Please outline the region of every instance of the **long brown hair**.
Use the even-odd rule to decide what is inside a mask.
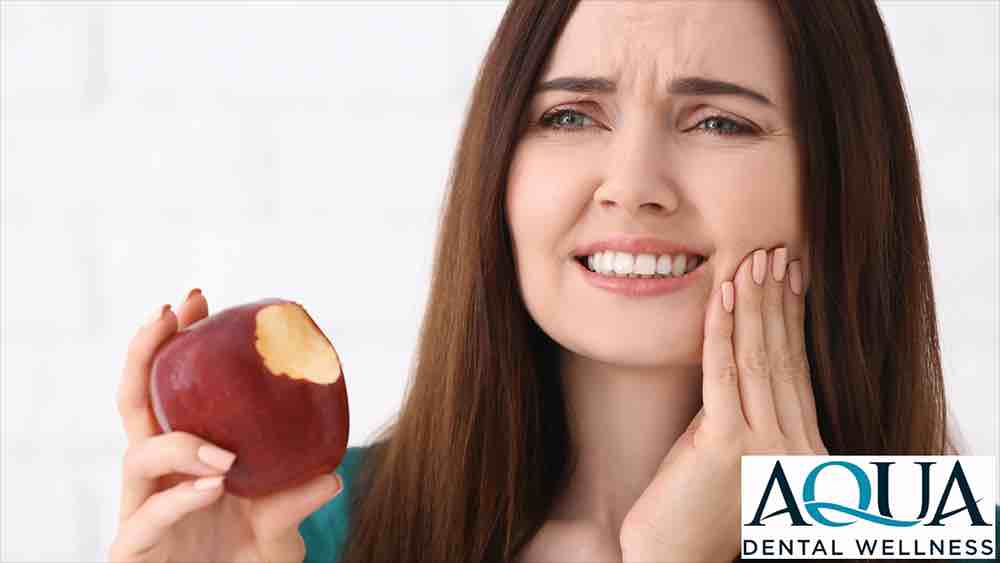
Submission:
[[[443,204],[427,308],[422,323],[410,386],[397,419],[374,440],[350,492],[352,514],[342,562],[511,561],[542,525],[573,469],[555,343],[533,322],[521,298],[504,206],[508,169],[533,87],[578,0],[511,0],[490,45],[475,83]],[[831,454],[939,454],[951,452],[917,156],[906,102],[887,32],[873,0],[845,2],[773,1],[790,53],[803,176],[801,190],[812,274],[806,301],[806,337],[821,434]]]

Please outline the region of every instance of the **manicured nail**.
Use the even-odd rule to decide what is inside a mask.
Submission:
[[[217,488],[222,484],[224,476],[215,476],[213,477],[207,477],[196,480],[193,485],[195,490],[204,491]]]
[[[800,260],[795,260],[789,264],[789,274],[791,289],[797,295],[801,295],[802,287],[802,275],[800,263]]]
[[[733,311],[734,297],[734,284],[730,281],[725,281],[722,285],[722,298],[723,306],[726,311],[731,313]]]
[[[236,457],[234,453],[230,452],[209,444],[205,444],[200,447],[197,453],[200,460],[209,465],[222,471],[228,471]]]
[[[188,294],[185,300],[185,302],[191,300],[194,296],[202,294],[200,288],[193,288]]]
[[[775,280],[780,282],[784,279],[786,267],[787,250],[784,246],[774,251],[773,272],[773,276]]]
[[[160,307],[151,315],[147,321],[147,325],[150,325],[156,322],[165,318],[166,312],[172,307],[168,304],[167,304]]]
[[[754,280],[757,285],[762,285],[765,275],[767,260],[767,255],[766,251],[761,249],[754,252],[753,259],[753,264],[752,275]]]

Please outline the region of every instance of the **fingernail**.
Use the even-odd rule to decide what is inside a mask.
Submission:
[[[336,492],[334,493],[334,497],[338,496],[343,490],[343,482],[339,474],[333,473],[335,474],[333,474],[337,482],[336,488]]]
[[[228,471],[236,457],[235,454],[209,444],[204,444],[198,450],[198,458],[205,463],[222,471]]]
[[[784,279],[786,267],[787,251],[786,247],[783,247],[776,250],[774,254],[773,271],[773,276],[775,280],[780,282]]]
[[[222,483],[224,476],[215,476],[213,477],[207,477],[196,480],[193,485],[195,490],[203,491],[218,488]]]
[[[156,322],[165,318],[166,312],[172,307],[168,304],[167,304],[160,307],[151,315],[147,321],[147,325],[150,325]]]
[[[725,281],[722,285],[722,296],[723,306],[726,311],[731,313],[733,311],[734,297],[734,284],[730,281]]]
[[[195,288],[190,291],[185,299],[185,302],[190,301],[194,296],[202,294],[200,288]]]
[[[802,287],[802,282],[800,262],[798,259],[789,264],[789,273],[791,289],[797,295],[801,295]]]
[[[764,279],[767,260],[767,255],[765,250],[756,250],[753,256],[753,268],[752,273],[754,281],[759,285],[762,285]]]

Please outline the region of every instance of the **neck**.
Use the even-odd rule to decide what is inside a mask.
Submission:
[[[672,368],[640,368],[605,364],[564,351],[560,373],[565,395],[572,450],[578,458],[576,469],[570,479],[567,491],[556,503],[554,518],[576,521],[598,529],[609,538],[617,539],[622,522],[630,509],[644,491],[673,444],[702,406],[701,366],[679,366]]]

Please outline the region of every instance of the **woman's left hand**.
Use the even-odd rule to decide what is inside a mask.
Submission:
[[[730,313],[723,306],[723,287],[714,289],[706,314],[703,360],[703,407],[673,445],[648,486],[626,516],[619,535],[624,561],[731,561],[739,555],[740,523],[740,455],[829,455],[817,427],[814,399],[804,337],[804,287],[800,259],[786,265],[786,249],[782,247],[771,253],[759,249],[745,258],[725,292],[727,301],[735,306]],[[760,286],[753,280],[764,278]]]

